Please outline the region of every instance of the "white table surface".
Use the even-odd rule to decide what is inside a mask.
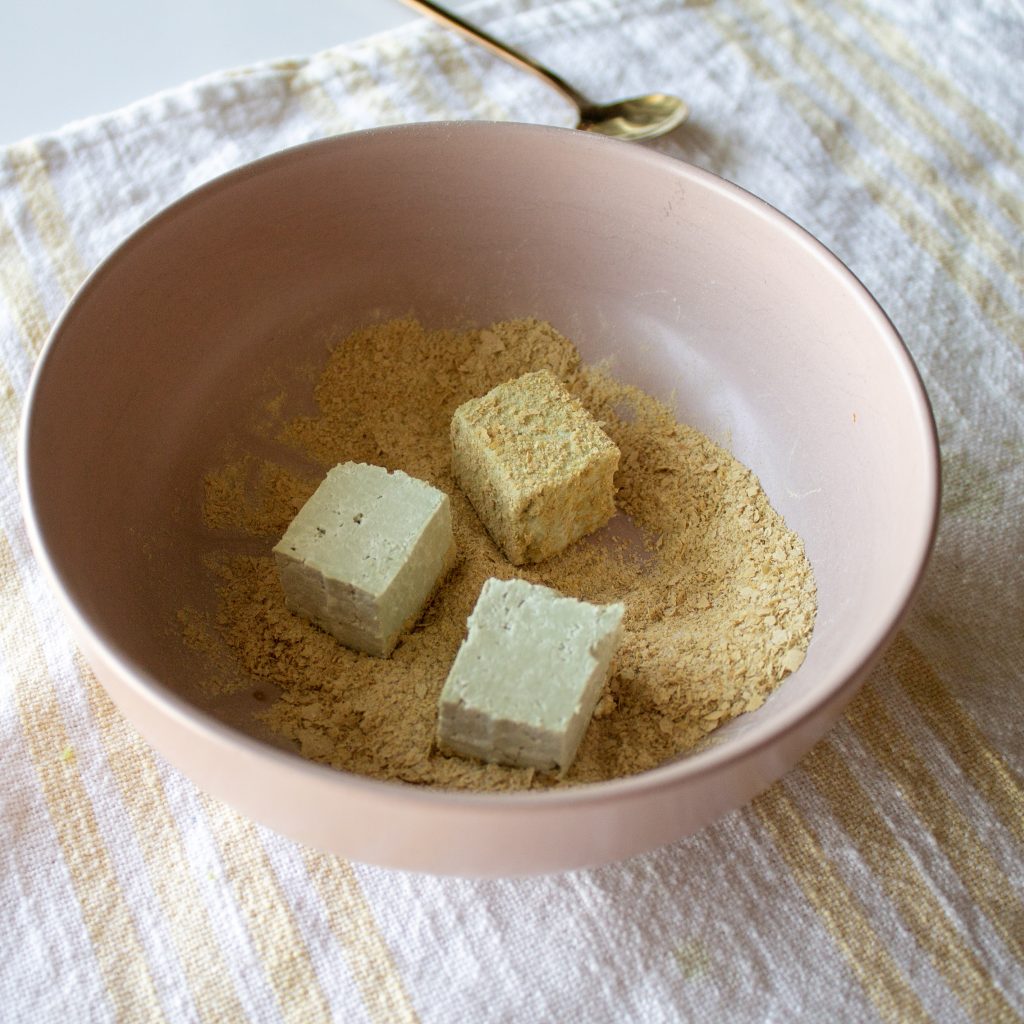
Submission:
[[[175,0],[174,4],[139,0],[0,0],[0,145],[56,129],[73,120],[102,113],[209,72],[271,59],[309,54],[421,17],[395,0],[219,0]],[[452,9],[466,9],[470,0],[450,0]]]

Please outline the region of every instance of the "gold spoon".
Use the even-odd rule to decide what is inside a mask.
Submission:
[[[627,140],[647,139],[666,134],[682,123],[689,114],[687,105],[677,97],[662,93],[654,93],[608,104],[596,104],[546,67],[430,0],[402,0],[409,6],[457,31],[511,63],[539,76],[572,102],[579,111],[578,129]]]

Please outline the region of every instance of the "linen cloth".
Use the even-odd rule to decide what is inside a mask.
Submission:
[[[571,126],[573,113],[545,86],[427,21],[309,57],[223,72],[0,151],[0,474],[2,613],[0,617],[0,1019],[7,1021],[797,1021],[1009,1021],[1024,1017],[1024,746],[1021,705],[1024,652],[1024,306],[1022,298],[1024,16],[1013,2],[937,0],[713,0],[497,0],[472,7],[469,16],[557,69],[593,96],[615,98],[662,88],[687,98],[691,122],[653,147],[738,182],[805,225],[851,267],[891,315],[923,373],[941,435],[945,489],[941,530],[923,589],[905,626],[841,723],[780,784],[696,836],[620,865],[527,880],[471,881],[397,873],[318,854],[247,821],[198,790],[150,749],[119,716],[75,650],[28,548],[18,506],[15,454],[18,417],[32,366],[52,323],[88,271],[147,217],[212,176],[287,145],[370,125],[443,118],[509,119]]]

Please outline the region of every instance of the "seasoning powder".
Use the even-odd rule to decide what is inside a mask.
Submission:
[[[205,519],[215,552],[208,561],[218,609],[201,624],[195,609],[182,609],[185,640],[210,647],[211,689],[223,687],[225,661],[234,663],[234,675],[258,694],[276,694],[260,717],[273,733],[291,742],[307,758],[376,778],[444,788],[506,790],[570,785],[624,776],[650,769],[686,751],[727,719],[756,708],[803,659],[815,617],[815,584],[801,541],[770,506],[755,476],[705,435],[677,421],[663,404],[598,367],[583,366],[574,345],[548,324],[530,318],[499,323],[481,331],[430,331],[408,318],[359,330],[335,346],[315,387],[316,414],[285,421],[274,428],[277,442],[322,471],[297,475],[295,458],[273,461],[250,454],[231,459],[205,479]],[[437,701],[481,587],[491,577],[521,577],[593,603],[625,602],[624,635],[609,682],[566,778],[443,756],[434,747]],[[349,650],[286,609],[270,550],[329,467],[348,460],[399,468],[449,493],[459,561],[417,625],[385,661]],[[600,422],[623,454],[616,480],[619,513],[608,527],[541,564],[516,568],[504,559],[452,478],[448,427],[456,406],[506,380],[543,368],[550,369]],[[255,538],[260,554],[237,554],[239,533]]]

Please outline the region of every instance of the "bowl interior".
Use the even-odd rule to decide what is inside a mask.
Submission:
[[[310,397],[306,368],[324,362],[324,339],[378,318],[413,313],[433,327],[530,315],[548,320],[576,342],[587,362],[611,357],[616,375],[672,403],[680,416],[726,445],[759,476],[773,504],[804,539],[818,582],[819,615],[808,659],[763,708],[726,726],[715,736],[723,745],[771,733],[845,680],[877,646],[908,598],[927,551],[936,510],[935,448],[929,410],[912,366],[888,322],[857,282],[813,240],[765,204],[705,173],[638,148],[561,130],[478,124],[411,126],[338,138],[277,155],[210,184],[174,206],[134,236],[91,278],[59,324],[39,371],[26,424],[25,469],[29,503],[41,544],[67,598],[99,638],[148,679],[245,731],[256,729],[238,701],[212,701],[195,684],[202,667],[181,639],[175,615],[182,606],[210,607],[209,583],[202,565],[201,476],[222,461],[224,440],[243,437],[269,380],[286,380],[297,409]]]

